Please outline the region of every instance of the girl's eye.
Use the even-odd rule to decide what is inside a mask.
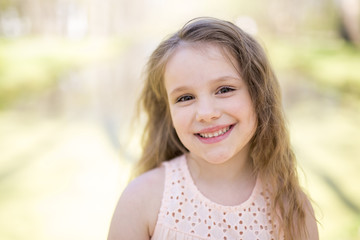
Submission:
[[[235,90],[236,89],[226,86],[225,87],[221,87],[216,93],[217,94],[222,94],[230,92]]]
[[[176,103],[181,102],[189,101],[193,99],[194,99],[194,97],[189,95],[185,95],[180,97],[176,100]]]

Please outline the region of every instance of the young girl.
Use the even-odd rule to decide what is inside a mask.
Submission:
[[[122,194],[112,220],[108,239],[189,239],[248,239],[318,239],[317,227],[311,205],[299,185],[294,154],[291,148],[282,110],[279,85],[262,48],[255,40],[232,23],[211,18],[199,18],[191,21],[171,37],[162,42],[152,54],[148,63],[145,86],[139,102],[147,114],[148,118],[144,134],[144,143],[143,154],[138,165],[138,177],[132,181]]]

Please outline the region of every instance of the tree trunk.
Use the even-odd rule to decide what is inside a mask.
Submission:
[[[347,41],[355,45],[360,45],[360,17],[359,19],[360,5],[359,0],[339,0],[340,20],[340,32],[342,37]]]

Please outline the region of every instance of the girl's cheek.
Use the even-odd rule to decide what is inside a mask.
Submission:
[[[170,112],[172,120],[174,127],[176,127],[176,126],[180,120],[178,119],[182,116],[181,115],[178,110],[174,109],[170,109]]]
[[[172,120],[173,124],[175,128],[180,127],[184,127],[188,123],[191,118],[191,113],[184,108],[181,108],[174,110],[171,112]]]

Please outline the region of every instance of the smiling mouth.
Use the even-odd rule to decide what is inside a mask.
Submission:
[[[229,131],[233,126],[234,125],[230,125],[230,126],[225,127],[219,130],[214,132],[204,133],[197,133],[196,135],[200,136],[202,138],[212,138],[217,137],[223,135]]]

